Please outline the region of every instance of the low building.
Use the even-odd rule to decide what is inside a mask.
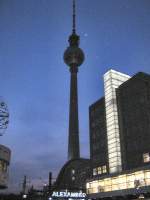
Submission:
[[[86,189],[86,180],[88,176],[89,178],[91,173],[90,160],[88,159],[78,158],[80,159],[75,159],[71,160],[66,163],[65,164],[60,171],[55,183],[53,186],[53,191],[67,191],[65,190],[72,191],[84,191],[85,193]]]
[[[131,196],[138,196],[142,194],[150,195],[150,166],[140,168],[124,171],[120,173],[106,175],[100,178],[94,178],[87,182],[87,193],[89,197],[93,199],[97,199],[106,197],[110,197]]]
[[[57,178],[55,183],[53,184],[51,192],[51,195],[49,195],[49,200],[59,200],[57,199],[64,200],[72,200],[85,200],[87,195],[86,194],[86,182],[87,176],[89,179],[91,172],[91,164],[89,159],[77,158],[79,159],[74,159],[67,161],[60,171]]]
[[[123,170],[130,170],[141,166],[141,167],[149,165],[150,157],[150,142],[149,144],[150,138],[150,75],[140,72],[124,83],[116,90],[117,94],[118,112],[119,126],[120,132],[119,130],[121,142],[122,165]]]
[[[10,158],[11,152],[9,148],[3,145],[0,145],[0,189],[2,189],[7,188],[8,182],[8,174],[9,168]]]

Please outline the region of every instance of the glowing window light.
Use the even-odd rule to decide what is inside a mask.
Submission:
[[[104,166],[100,166],[98,167],[93,169],[93,176],[97,175],[100,174],[98,175],[102,174],[107,173],[107,169],[106,165],[102,165]]]
[[[88,193],[90,194],[92,193],[105,192],[109,192],[118,190],[129,189],[133,189],[137,187],[136,184],[138,181],[138,187],[149,186],[150,186],[150,170],[140,170],[142,171],[137,171],[133,173],[125,174],[112,177],[102,179],[95,181],[90,182],[86,185]]]
[[[99,167],[96,169],[98,170],[98,174],[102,174],[102,169],[103,168]]]
[[[105,164],[103,167],[102,165],[102,172],[105,173],[107,172],[107,169]]]
[[[95,167],[93,170],[93,175],[97,175],[97,169]]]
[[[143,155],[143,159],[144,163],[150,162],[150,154],[148,153],[144,153]]]
[[[119,72],[113,71],[115,70],[111,70],[104,74],[104,83],[105,97],[106,117],[107,131],[108,151],[109,169],[110,173],[113,173],[118,172],[122,170],[122,166],[121,157],[119,132],[118,117],[117,107],[116,98],[116,88],[117,88],[124,82],[130,78],[130,77],[126,75]],[[111,159],[115,157],[117,158],[115,163],[112,164],[112,160]],[[111,148],[112,144],[113,144],[114,149]],[[114,156],[112,154],[114,153]]]

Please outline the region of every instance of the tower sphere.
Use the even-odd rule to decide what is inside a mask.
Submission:
[[[84,54],[82,50],[82,49],[77,46],[69,46],[66,50],[64,54],[64,61],[67,65],[71,67],[72,66],[79,66],[83,63],[84,59]]]

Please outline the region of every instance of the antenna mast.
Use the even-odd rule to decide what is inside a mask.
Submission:
[[[73,34],[77,33],[76,32],[76,9],[75,0],[73,0]]]

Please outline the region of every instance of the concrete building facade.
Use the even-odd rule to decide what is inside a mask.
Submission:
[[[121,85],[117,90],[117,97],[119,117],[120,134],[121,142],[121,149],[123,165],[123,170],[130,170],[134,168],[141,167],[148,164],[149,159],[150,155],[150,147],[149,143],[150,139],[150,75],[140,72],[134,76],[128,81]]]
[[[90,155],[92,166],[93,174],[94,176],[99,175],[99,176],[104,174],[108,173],[109,168],[108,163],[107,144],[106,125],[105,105],[105,100],[103,96],[102,98],[97,101],[89,107],[89,117],[90,125],[89,123],[90,133]]]

